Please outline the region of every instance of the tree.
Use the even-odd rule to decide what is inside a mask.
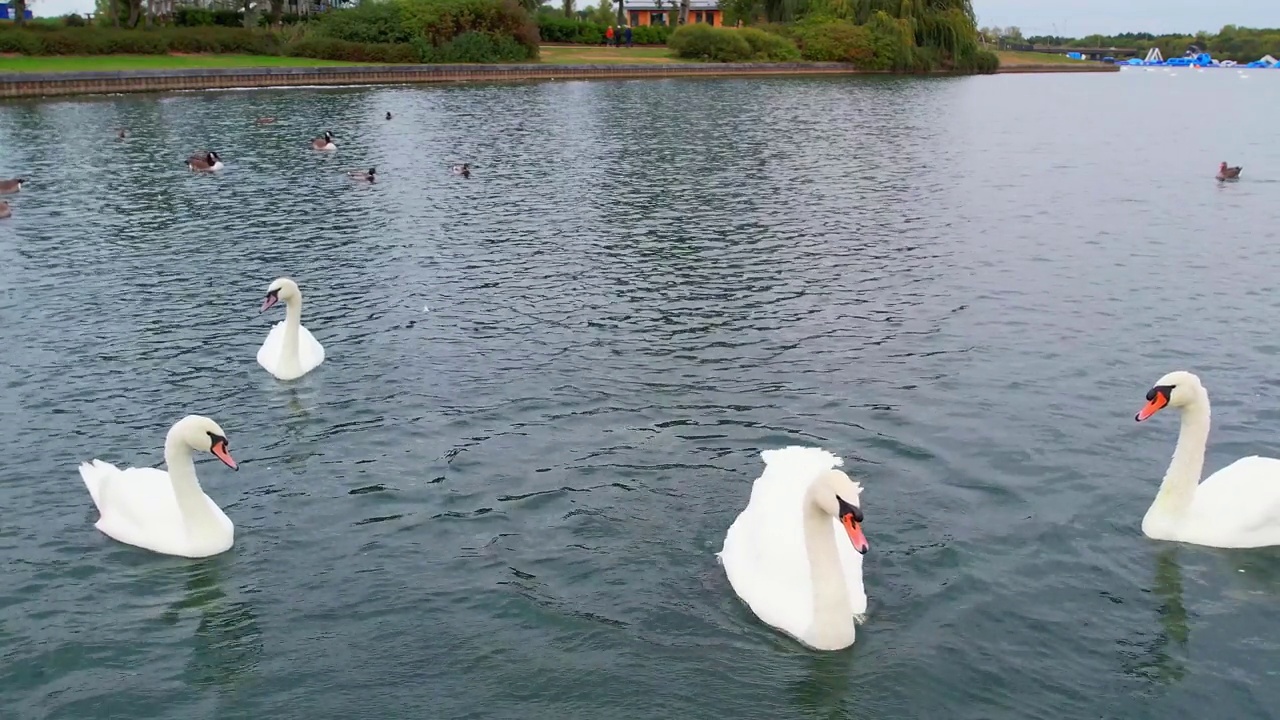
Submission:
[[[562,0],[562,10],[565,17],[571,19],[574,17],[574,0]]]
[[[15,12],[14,23],[19,26],[25,25],[25,17],[27,4],[27,0],[13,0],[11,6]]]
[[[680,0],[679,19],[678,21],[680,25],[684,25],[688,23],[688,19],[690,8],[690,4],[689,0]]]

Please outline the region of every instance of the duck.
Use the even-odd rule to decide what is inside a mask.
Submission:
[[[376,167],[372,167],[367,171],[348,171],[347,176],[353,179],[375,184],[376,181],[375,177],[376,171]]]
[[[0,193],[5,194],[11,194],[20,192],[27,181],[21,178],[0,180]]]
[[[1253,548],[1280,545],[1280,459],[1255,456],[1242,458],[1201,480],[1210,425],[1210,403],[1207,391],[1198,376],[1186,371],[1174,371],[1160,378],[1146,394],[1146,403],[1135,416],[1136,422],[1144,422],[1165,408],[1177,409],[1181,415],[1180,432],[1173,456],[1156,496],[1142,521],[1142,533],[1152,539],[1221,548]]]
[[[452,174],[464,176],[469,178],[471,171],[469,164],[463,163],[465,164],[456,164],[451,167],[450,171]]]
[[[99,459],[81,463],[79,472],[100,515],[95,527],[105,535],[119,542],[161,554],[191,558],[209,557],[229,550],[234,542],[234,525],[219,506],[205,494],[196,475],[192,451],[210,452],[234,471],[239,468],[230,453],[227,435],[216,422],[205,416],[189,415],[173,424],[166,436],[164,454],[167,470],[131,467],[123,470]]]
[[[260,117],[255,120],[256,124],[271,124],[276,122],[276,118],[269,116],[267,117]]]
[[[1230,180],[1239,178],[1242,170],[1242,166],[1228,167],[1227,162],[1222,161],[1216,178],[1219,180]]]
[[[209,151],[202,157],[197,155],[190,157],[186,160],[186,164],[190,170],[198,172],[215,172],[220,170],[224,167],[220,160],[220,156],[215,151]]]
[[[392,119],[392,114],[389,110],[387,113],[386,111],[385,119],[389,121],[390,120]]]
[[[4,201],[0,201],[0,219],[7,219],[11,217],[12,213],[9,203]]]
[[[311,143],[313,149],[323,151],[329,151],[336,150],[336,146],[333,142],[333,137],[330,131],[326,131],[323,136],[313,139]]]
[[[296,282],[284,277],[273,280],[259,312],[263,312],[282,301],[286,307],[286,319],[274,325],[257,354],[257,362],[276,378],[282,380],[292,380],[303,376],[321,364],[325,357],[325,350],[308,329],[301,325],[302,292]]]
[[[821,448],[794,446],[761,452],[765,470],[754,482],[747,505],[730,526],[717,556],[735,593],[761,621],[813,650],[838,651],[854,644],[857,625],[866,613],[867,601],[862,575],[862,557],[870,549],[862,528],[861,486],[840,469],[842,459]]]
[[[117,132],[117,140],[125,140],[128,136],[128,132],[127,128],[120,128]]]

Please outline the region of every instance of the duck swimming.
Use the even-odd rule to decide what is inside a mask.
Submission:
[[[1221,180],[1228,180],[1239,179],[1243,166],[1229,167],[1227,163],[1223,161],[1220,166],[1216,179]]]
[[[371,167],[367,172],[363,171],[349,171],[347,174],[350,178],[370,183],[376,182],[375,177],[376,171],[376,167]]]
[[[470,177],[470,165],[466,163],[462,164],[456,164],[451,167],[451,174],[460,175],[464,177]]]

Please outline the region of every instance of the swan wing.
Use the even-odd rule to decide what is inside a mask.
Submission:
[[[156,550],[156,546],[182,541],[184,528],[168,472],[153,468],[130,468],[113,472],[100,477],[96,502],[101,516],[96,526],[105,534],[121,542]]]
[[[1216,472],[1198,486],[1190,513],[1204,542],[1219,547],[1257,547],[1280,545],[1280,459],[1251,456],[1243,458]]]
[[[269,372],[275,374],[279,367],[286,322],[281,320],[272,327],[257,354],[257,360],[260,365]]]
[[[304,372],[308,372],[322,363],[325,357],[325,352],[323,347],[305,326],[299,326],[299,355],[301,368]]]

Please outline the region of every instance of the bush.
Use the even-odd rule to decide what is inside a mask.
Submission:
[[[88,24],[84,17],[74,12],[63,17],[63,22],[66,27],[84,27]]]
[[[189,27],[210,26],[214,25],[214,15],[212,10],[200,7],[186,6],[179,6],[174,11],[174,24],[180,27]]]
[[[528,48],[518,42],[511,36],[471,31],[460,35],[448,42],[437,46],[432,45],[421,39],[418,44],[420,60],[425,63],[485,63],[518,62],[530,59]]]
[[[669,44],[679,57],[724,62],[741,62],[745,61],[766,62],[792,61],[800,58],[800,52],[792,41],[787,38],[752,28],[737,29],[717,27],[699,23],[679,27],[670,35]]]
[[[672,50],[681,58],[721,62],[739,62],[749,60],[752,55],[752,47],[739,31],[699,23],[681,26],[671,34],[668,43]]]
[[[660,25],[651,25],[649,26],[637,26],[633,27],[633,43],[644,45],[667,45],[673,30],[670,26]]]
[[[415,63],[419,61],[418,52],[412,44],[404,43],[359,43],[320,37],[304,38],[285,47],[285,54],[290,56],[322,59],[389,64]]]
[[[412,41],[416,35],[407,26],[403,2],[363,2],[349,9],[330,11],[316,21],[316,31],[326,37],[356,43],[407,43]]]
[[[875,53],[871,30],[864,26],[860,26],[848,21],[806,22],[792,29],[803,60],[815,62],[845,62],[852,63],[862,68],[871,68],[875,63]]]
[[[752,51],[751,59],[760,62],[782,62],[799,60],[801,56],[799,51],[795,44],[786,38],[760,30],[752,28],[744,28],[736,31],[747,41]]]
[[[504,58],[515,61],[538,57],[539,40],[538,27],[527,12],[514,0],[394,0],[403,6],[405,28],[434,48],[440,48],[472,32],[492,36],[488,41],[477,38],[462,40],[465,50],[460,46],[454,52],[466,55],[502,53],[511,57]],[[498,42],[501,37],[508,37],[523,48],[517,52],[510,43]]]
[[[202,53],[237,53],[263,55],[281,55],[281,44],[274,34],[240,28],[207,27],[163,28],[151,30],[130,30],[114,28],[77,27],[37,32],[14,29],[0,30],[0,52],[15,52],[30,55],[164,54],[171,52]]]

